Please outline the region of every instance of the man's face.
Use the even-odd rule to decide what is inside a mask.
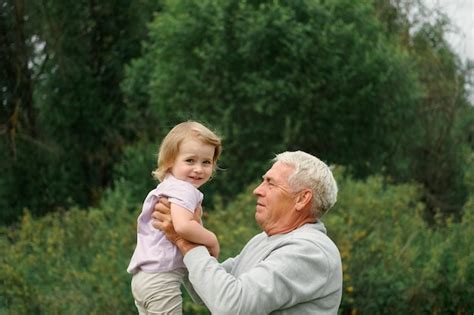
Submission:
[[[257,201],[255,217],[257,222],[267,234],[275,234],[272,232],[281,230],[290,225],[294,219],[293,215],[295,206],[295,195],[291,190],[288,184],[288,178],[294,171],[295,168],[277,161],[263,177],[263,181],[253,192],[257,197]]]

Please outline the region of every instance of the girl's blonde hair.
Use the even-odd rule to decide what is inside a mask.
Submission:
[[[166,175],[173,166],[175,160],[179,152],[179,148],[182,142],[186,139],[193,138],[198,140],[205,144],[211,145],[215,147],[213,159],[213,168],[215,169],[217,165],[217,161],[222,151],[221,140],[215,133],[200,123],[193,121],[187,121],[177,125],[172,129],[169,132],[165,137],[162,142],[159,149],[157,161],[157,169],[152,172],[153,177],[162,182]]]

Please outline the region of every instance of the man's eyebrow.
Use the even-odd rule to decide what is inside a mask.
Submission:
[[[267,174],[266,174],[262,176],[262,179],[268,181],[274,181],[274,178],[271,176]]]

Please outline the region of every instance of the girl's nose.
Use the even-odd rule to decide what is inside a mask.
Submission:
[[[194,170],[197,174],[198,173],[202,172],[202,166],[197,164],[197,165],[194,166]]]

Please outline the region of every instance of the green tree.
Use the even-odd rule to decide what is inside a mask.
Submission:
[[[416,52],[415,56],[420,71],[425,93],[418,109],[419,138],[415,147],[413,166],[414,177],[425,186],[424,196],[431,218],[440,210],[447,215],[458,214],[467,197],[468,193],[462,177],[466,167],[466,159],[463,148],[465,127],[461,123],[463,114],[472,109],[467,102],[467,95],[462,65],[443,38],[443,25],[436,25],[423,27],[414,37],[413,48]]]
[[[251,1],[224,0],[220,1],[169,1],[150,26],[150,35],[144,46],[144,56],[131,63],[124,86],[130,114],[143,124],[140,132],[162,136],[176,122],[187,119],[195,119],[208,123],[224,136],[224,150],[221,165],[226,171],[215,176],[220,192],[230,196],[263,173],[266,166],[261,163],[271,158],[272,154],[287,149],[301,149],[315,154],[327,161],[347,165],[358,175],[365,175],[388,166],[395,167],[402,156],[397,155],[398,149],[408,139],[404,136],[413,126],[416,104],[420,94],[411,62],[384,34],[370,1]]]
[[[140,42],[146,33],[146,25],[153,13],[160,9],[160,2],[152,1],[131,2],[122,0],[96,1],[66,1],[44,0],[27,3],[22,1],[4,0],[2,9],[0,34],[2,41],[2,60],[7,66],[2,73],[2,91],[6,96],[1,111],[5,134],[2,146],[9,146],[16,155],[3,150],[0,168],[4,172],[0,181],[0,195],[5,198],[0,204],[5,217],[1,220],[9,222],[19,215],[22,208],[27,207],[36,215],[60,207],[68,207],[72,204],[88,205],[97,203],[105,186],[111,182],[113,164],[118,160],[124,145],[130,138],[124,115],[125,108],[119,84],[123,77],[124,64],[140,54]]]
[[[401,47],[409,54],[418,77],[422,95],[416,107],[416,126],[410,136],[410,145],[403,149],[410,158],[405,172],[399,173],[391,171],[391,175],[399,180],[414,179],[424,186],[422,197],[427,206],[426,217],[433,222],[436,213],[441,211],[445,216],[455,215],[459,217],[460,211],[469,193],[462,176],[466,169],[470,130],[474,109],[469,103],[466,87],[472,74],[472,66],[462,63],[446,40],[446,34],[453,31],[454,25],[443,13],[429,10],[416,0],[407,0],[391,1],[381,0],[376,2],[380,19],[384,23],[387,34],[399,42]]]
[[[30,62],[33,49],[35,43],[33,38],[28,38],[30,30],[24,19],[25,15],[25,5],[24,1],[20,0],[11,1],[7,0],[2,0],[0,3],[1,10],[0,15],[0,91],[1,95],[0,114],[0,132],[5,135],[5,141],[3,149],[10,151],[11,155],[15,156],[15,146],[16,136],[18,132],[22,133],[26,137],[30,137],[36,135],[36,117],[33,106],[33,74],[28,64]]]
[[[11,210],[10,207],[19,200],[22,193],[32,192],[26,184],[26,176],[40,177],[41,160],[32,168],[32,156],[36,156],[35,151],[38,136],[36,111],[34,107],[33,96],[35,81],[35,76],[32,70],[32,65],[36,60],[32,58],[37,41],[36,37],[31,36],[32,28],[26,21],[27,9],[25,2],[21,0],[1,0],[0,5],[0,129],[0,188],[0,222],[9,222],[22,213],[17,209]],[[27,162],[25,157],[29,157]]]

